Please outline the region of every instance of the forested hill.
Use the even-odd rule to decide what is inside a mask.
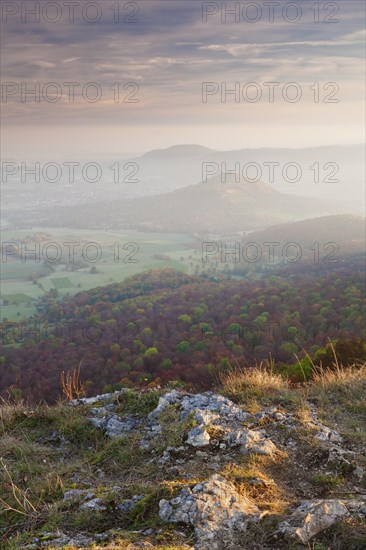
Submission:
[[[312,354],[330,338],[349,339],[353,337],[364,337],[364,281],[361,262],[354,259],[321,273],[305,268],[294,277],[289,273],[265,275],[258,279],[209,281],[188,276],[172,270],[158,270],[134,276],[121,284],[97,288],[60,302],[49,302],[39,316],[21,327],[17,324],[3,326],[4,350],[1,366],[1,390],[21,391],[24,396],[51,401],[56,399],[60,391],[60,372],[77,368],[80,363],[83,378],[90,393],[125,385],[163,384],[179,380],[191,387],[210,387],[217,379],[218,372],[236,364],[252,364],[272,356],[277,363],[295,363],[295,356],[304,357],[303,349]]]
[[[64,300],[64,304],[70,303],[70,305],[75,304],[81,305],[88,304],[92,304],[96,302],[117,302],[129,298],[134,298],[147,295],[156,292],[164,290],[173,290],[183,285],[200,281],[199,277],[194,277],[173,269],[154,269],[148,272],[139,273],[132,276],[120,283],[114,283],[106,286],[98,287],[77,294],[68,300]]]

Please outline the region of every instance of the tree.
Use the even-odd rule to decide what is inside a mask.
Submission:
[[[152,357],[158,354],[158,351],[156,347],[151,347],[147,349],[146,350],[144,353],[144,357]]]
[[[121,349],[120,345],[117,343],[115,343],[111,345],[110,348],[111,353],[116,354],[120,353]]]
[[[317,361],[321,362],[322,366],[326,368],[335,368],[337,362],[343,366],[346,367],[358,362],[362,362],[366,360],[366,352],[365,345],[361,339],[357,338],[353,338],[348,340],[344,339],[337,340],[334,345],[330,343],[324,348],[316,352],[314,359]]]
[[[289,342],[285,342],[283,343],[282,343],[279,349],[282,353],[281,358],[283,358],[283,360],[288,360],[293,358],[294,354],[296,354],[298,350],[298,348],[295,343]]]
[[[298,332],[298,331],[297,327],[293,326],[289,326],[287,330],[287,334],[293,339],[297,336]]]
[[[183,352],[187,351],[190,347],[190,343],[187,341],[181,341],[176,347],[178,352]]]
[[[171,359],[164,359],[161,363],[160,365],[162,369],[167,370],[171,369],[172,367],[172,363]]]
[[[186,324],[191,324],[192,322],[192,320],[190,316],[186,314],[181,314],[178,319],[182,322]]]

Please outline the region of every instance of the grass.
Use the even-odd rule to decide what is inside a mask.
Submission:
[[[355,479],[352,475],[354,462],[350,456],[346,457],[351,461],[351,466],[335,461],[327,463],[328,455],[322,444],[316,437],[316,430],[311,425],[312,419],[310,407],[316,409],[318,420],[340,433],[343,439],[342,445],[356,453],[358,465],[366,472],[366,459],[364,452],[366,441],[366,364],[357,364],[346,368],[335,362],[331,369],[318,368],[312,380],[302,384],[292,384],[278,376],[271,368],[257,367],[248,371],[232,370],[222,381],[222,391],[253,414],[268,406],[284,412],[291,413],[298,424],[292,428],[280,424],[272,425],[267,418],[265,426],[267,432],[283,445],[290,439],[294,443],[296,451],[296,460],[285,460],[282,465],[268,467],[267,471],[273,475],[280,486],[303,498],[311,495],[353,494]],[[359,491],[366,491],[366,475],[359,483]]]
[[[284,493],[274,480],[266,471],[272,459],[263,456],[255,455],[250,455],[242,459],[241,464],[229,464],[220,472],[223,476],[233,482],[236,487],[238,492],[255,502],[260,509],[269,511],[272,513],[281,514],[288,508],[289,502]]]
[[[333,369],[317,369],[313,377],[312,383],[309,385],[311,395],[311,389],[324,397],[327,395],[332,395],[341,393],[344,395],[348,394],[354,396],[355,390],[357,395],[365,390],[366,370],[366,364],[358,364],[345,368],[336,363]]]
[[[87,422],[88,406],[70,407],[65,400],[54,406],[43,405],[31,406],[23,402],[12,402],[3,400],[0,409],[0,427],[2,438],[2,461],[0,465],[1,508],[0,521],[0,533],[6,541],[7,548],[12,548],[9,536],[22,531],[29,534],[29,540],[35,533],[64,529],[69,532],[86,532],[92,533],[123,525],[130,530],[138,526],[161,525],[157,504],[160,499],[172,495],[176,484],[166,483],[163,471],[156,462],[150,462],[150,452],[141,450],[139,443],[141,436],[136,434],[113,439],[105,438],[102,432]],[[78,510],[72,502],[63,501],[63,493],[69,489],[87,488],[91,485],[96,489],[96,496],[102,495],[104,501],[114,502],[113,487],[120,486],[119,498],[130,498],[135,494],[145,494],[144,498],[131,515],[122,517],[115,510],[113,504],[104,512]],[[158,392],[144,393],[129,391],[116,403],[120,414],[137,414],[144,417],[157,406],[159,396]],[[155,453],[161,452],[165,438],[171,445],[182,443],[187,423],[172,422],[172,411],[166,411],[162,416],[163,433],[154,441]]]
[[[248,391],[249,395],[252,392],[260,394],[264,392],[268,394],[289,389],[289,382],[271,370],[261,365],[259,367],[242,370],[240,369],[232,369],[222,378],[224,389],[229,393],[237,396]]]
[[[2,295],[2,299],[7,301],[11,304],[19,305],[19,304],[31,302],[35,300],[34,298],[25,294],[21,293],[16,293],[12,294]]]
[[[245,406],[247,411],[254,414],[260,411],[263,406],[267,406],[275,404],[280,405],[284,405],[291,409],[293,408],[297,409],[303,406],[304,398],[304,394],[292,385],[289,381],[273,371],[272,365],[266,366],[261,364],[259,366],[247,369],[231,368],[228,373],[222,376],[220,382],[222,388],[222,392],[231,399]]]
[[[131,414],[135,414],[141,417],[146,416],[155,409],[158,403],[159,399],[159,392],[155,391],[144,393],[139,393],[132,390],[128,390],[118,397],[116,412],[120,414],[128,413]]]
[[[329,489],[333,487],[336,487],[344,482],[343,478],[339,476],[328,474],[327,474],[318,473],[313,476],[313,480],[314,484],[323,488]]]
[[[153,443],[154,447],[159,454],[168,447],[178,447],[178,448],[184,444],[188,431],[195,426],[196,422],[191,414],[186,420],[182,421],[180,419],[180,413],[174,405],[167,405],[159,417],[159,422],[162,427],[162,432],[156,438]]]

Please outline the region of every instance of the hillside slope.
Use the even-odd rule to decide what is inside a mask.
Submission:
[[[251,232],[243,238],[243,245],[254,242],[263,251],[267,250],[267,254],[263,254],[262,261],[269,263],[274,260],[283,259],[283,251],[289,243],[293,243],[299,249],[299,256],[297,261],[311,261],[315,264],[321,262],[326,264],[337,263],[343,258],[355,254],[366,254],[366,221],[363,217],[348,215],[332,215],[271,226],[267,229]],[[274,254],[274,258],[268,253],[268,243],[273,243],[273,248],[270,254]],[[296,256],[296,251],[290,246],[290,255]]]
[[[325,203],[316,205],[309,199],[282,194],[269,185],[261,181],[253,182],[241,178],[239,182],[235,182],[233,176],[224,176],[224,182],[219,174],[205,182],[185,187],[167,194],[133,200],[120,207],[121,216],[119,223],[114,215],[117,225],[148,229],[155,231],[209,233],[228,234],[251,229],[260,228],[277,223],[302,219],[310,214],[314,215],[327,212],[328,207]]]
[[[365,414],[366,369],[361,365],[342,370],[324,372],[302,388],[293,388],[281,378],[263,370],[231,373],[216,392],[193,394],[160,390],[137,392],[124,388],[116,393],[60,402],[52,407],[2,402],[1,408],[2,456],[0,467],[1,502],[0,534],[4,550],[49,548],[82,548],[131,550],[141,548],[216,550],[243,548],[250,550],[303,550],[310,548],[333,550],[362,550],[366,544]]]
[[[227,234],[256,229],[261,229],[270,225],[324,215],[334,214],[335,210],[326,200],[317,200],[281,193],[271,186],[261,181],[252,182],[242,178],[237,182],[228,174],[223,183],[220,174],[207,181],[184,187],[171,192],[151,196],[125,200],[117,199],[112,202],[100,200],[97,207],[93,204],[54,208],[51,215],[45,210],[39,212],[38,221],[40,225],[55,226],[86,227],[109,229],[114,228],[129,228],[163,232],[217,234]]]
[[[1,332],[4,343],[0,368],[0,388],[3,396],[11,389],[37,400],[43,397],[49,402],[56,400],[60,393],[59,378],[61,372],[82,364],[89,390],[95,393],[118,388],[118,384],[144,386],[151,383],[164,384],[175,380],[195,389],[210,389],[218,374],[233,364],[245,365],[267,360],[271,356],[276,363],[293,364],[306,353],[313,353],[330,339],[364,338],[364,261],[347,260],[337,264],[298,265],[298,274],[270,272],[262,277],[239,280],[211,280],[188,276],[173,270],[156,270],[136,275],[121,283],[97,288],[59,301],[52,296],[44,296],[38,317],[27,323],[3,323]]]
[[[276,225],[264,230],[251,233],[250,238],[256,242],[262,243],[266,241],[277,241],[282,244],[286,242],[294,241],[300,244],[303,248],[310,243],[314,243],[318,241],[327,242],[333,242],[337,243],[344,253],[365,252],[365,239],[366,219],[359,216],[347,215],[335,215],[331,216],[326,216],[290,223]]]

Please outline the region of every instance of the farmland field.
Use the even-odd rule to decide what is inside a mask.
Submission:
[[[53,284],[56,289],[72,288],[74,286],[70,279],[66,277],[61,277],[59,278],[52,278],[51,280]]]
[[[50,228],[2,231],[1,296],[2,303],[1,312],[1,320],[6,319],[16,321],[34,314],[36,300],[46,292],[56,289],[60,297],[99,286],[121,281],[136,273],[156,267],[169,267],[184,271],[189,271],[189,257],[197,247],[196,241],[191,236],[179,234],[155,234],[152,240],[151,234],[135,231],[111,232]],[[12,252],[11,244],[18,246],[19,253],[15,256]],[[35,235],[40,248],[36,250],[32,239]],[[60,261],[56,264],[57,249],[61,255]],[[74,250],[73,262],[68,261]],[[46,264],[54,266],[52,271],[48,269]]]

